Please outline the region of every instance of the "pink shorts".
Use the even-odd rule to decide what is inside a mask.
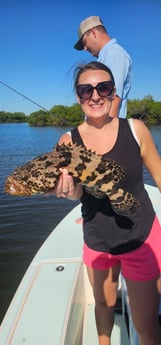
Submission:
[[[121,270],[124,277],[130,280],[136,280],[141,281],[152,280],[158,278],[161,272],[161,226],[159,222],[157,217],[155,217],[151,231],[148,237],[144,243],[137,249],[127,253],[117,255],[113,255],[105,252],[101,252],[90,249],[86,244],[84,244],[83,253],[83,260],[86,266],[99,270],[105,270],[110,268],[119,263],[121,264]]]

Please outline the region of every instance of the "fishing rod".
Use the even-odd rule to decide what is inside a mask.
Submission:
[[[0,80],[0,83],[4,86],[8,88],[12,91],[16,93],[22,97],[26,99],[37,106],[44,110],[45,112],[49,112],[47,109],[31,99],[31,98],[28,97],[18,91],[4,82]]]

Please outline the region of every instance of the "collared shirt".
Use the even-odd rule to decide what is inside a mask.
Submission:
[[[123,47],[122,47],[118,44],[116,39],[111,39],[101,50],[99,53],[98,57],[98,61],[103,63],[108,66],[111,70],[115,79],[116,93],[121,99],[122,100],[120,106],[119,113],[119,117],[124,118],[126,118],[127,110],[127,100],[129,92],[131,87],[132,67],[132,61],[129,55]]]

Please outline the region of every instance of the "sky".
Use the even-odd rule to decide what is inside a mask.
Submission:
[[[75,50],[73,47],[78,38],[78,27],[81,21],[92,14],[100,16],[111,38],[116,38],[119,44],[127,50],[133,60],[133,71],[132,86],[128,99],[142,99],[148,95],[152,96],[155,101],[161,101],[161,0],[83,0],[0,0],[0,78],[0,111],[23,112],[28,115],[39,110],[41,106],[48,110],[57,105],[70,106],[77,102],[73,88],[73,72],[77,64],[90,61],[95,59],[88,52]],[[21,93],[23,97],[14,92],[3,84],[5,84]],[[37,104],[34,104],[24,97],[29,98]]]

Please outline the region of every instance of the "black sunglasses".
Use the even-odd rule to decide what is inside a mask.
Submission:
[[[106,97],[111,95],[114,89],[114,82],[112,81],[104,81],[99,83],[94,87],[90,84],[80,84],[76,86],[76,91],[78,95],[81,99],[86,99],[86,100],[91,98],[94,90],[96,89],[100,97]]]

